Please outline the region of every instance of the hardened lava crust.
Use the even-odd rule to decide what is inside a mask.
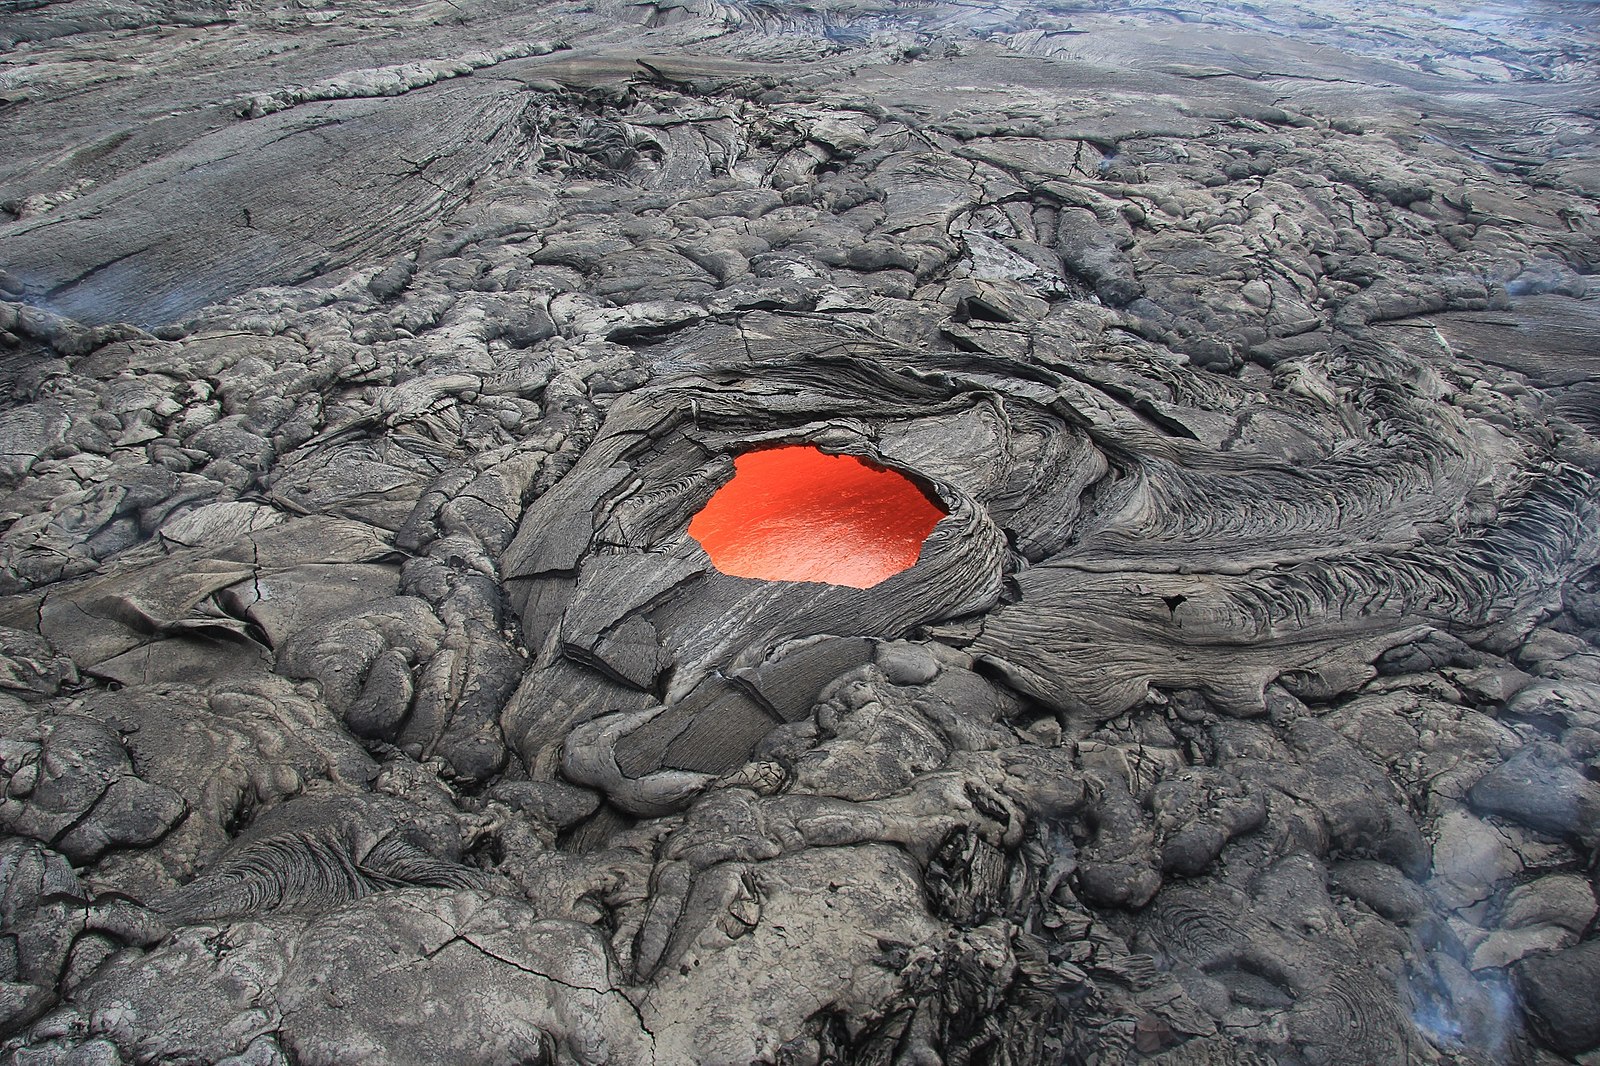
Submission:
[[[369,0],[160,4],[139,0],[0,0],[0,1061],[43,1064],[861,1066],[1578,1064],[1600,1062],[1596,850],[1600,843],[1600,189],[1595,4],[1068,2]],[[689,529],[748,453],[804,447],[897,473],[937,512],[912,564],[873,581],[775,580],[722,572]]]

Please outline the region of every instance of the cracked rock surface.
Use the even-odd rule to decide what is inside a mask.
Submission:
[[[1600,1063],[1596,855],[1600,836],[1600,163],[1591,3],[1060,3],[422,0],[160,5],[138,0],[28,0],[0,5],[0,922],[0,1059],[21,1064],[1058,1064]],[[903,472],[944,511],[915,565],[870,588],[723,575],[686,528],[748,449],[804,443]]]

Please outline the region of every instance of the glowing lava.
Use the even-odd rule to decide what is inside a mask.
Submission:
[[[850,456],[831,456],[810,445],[787,445],[748,452],[735,458],[735,477],[716,492],[689,524],[689,533],[702,545],[719,571],[734,576],[780,581],[812,581],[865,589],[915,565],[927,536],[946,512],[906,476]]]

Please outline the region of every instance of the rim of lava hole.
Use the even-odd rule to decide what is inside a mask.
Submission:
[[[718,571],[732,576],[773,581],[812,582],[867,589],[915,566],[928,535],[949,512],[926,490],[903,473],[852,455],[832,455],[811,444],[787,444],[750,450],[734,457],[735,476],[715,492],[691,521],[687,531],[703,547]]]

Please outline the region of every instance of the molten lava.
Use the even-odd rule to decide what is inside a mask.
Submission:
[[[748,452],[735,458],[735,477],[715,493],[689,525],[689,533],[702,545],[719,571],[734,576],[780,581],[813,581],[866,589],[914,565],[927,536],[946,512],[906,476],[850,456],[831,456],[810,445],[787,445]]]

